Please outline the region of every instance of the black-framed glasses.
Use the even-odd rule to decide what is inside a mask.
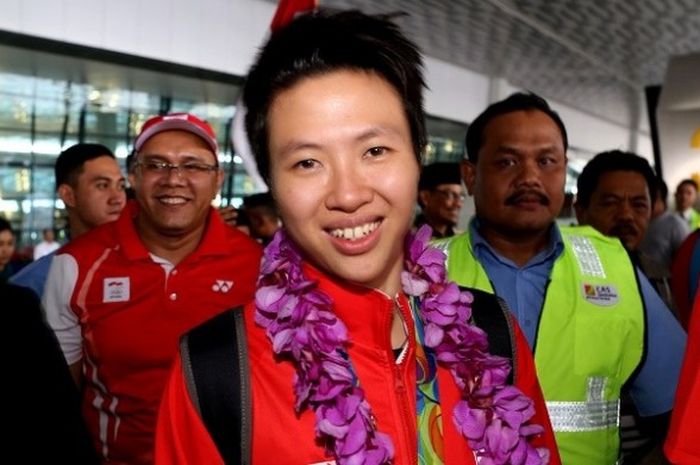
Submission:
[[[143,161],[136,161],[133,166],[140,167],[143,173],[148,175],[157,176],[169,175],[172,170],[176,170],[181,175],[188,177],[193,177],[202,176],[219,169],[218,165],[213,165],[197,162],[188,162],[181,164],[175,164],[167,162],[154,160],[147,160]]]
[[[432,191],[438,193],[450,201],[453,201],[458,200],[462,202],[464,202],[466,198],[466,194],[462,192],[458,193],[448,190],[435,189]]]

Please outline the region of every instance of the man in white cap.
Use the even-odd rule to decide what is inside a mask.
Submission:
[[[71,242],[55,258],[50,271],[43,299],[48,322],[56,334],[72,372],[83,393],[83,411],[96,446],[105,463],[149,464],[153,462],[153,438],[159,401],[181,334],[213,316],[252,298],[261,254],[260,246],[243,233],[225,225],[211,203],[222,183],[223,173],[218,164],[216,136],[209,125],[193,115],[181,113],[154,117],[146,122],[134,145],[135,159],[129,177],[135,192],[135,201],[129,202],[117,221],[103,225]]]

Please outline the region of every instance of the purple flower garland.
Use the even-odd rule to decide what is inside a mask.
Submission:
[[[394,452],[390,437],[377,429],[362,387],[357,386],[352,367],[345,354],[349,342],[347,328],[333,313],[333,300],[303,275],[301,265],[302,257],[283,231],[279,231],[265,250],[256,296],[256,323],[265,328],[276,355],[290,360],[295,367],[294,387],[297,413],[310,406],[316,415],[316,435],[325,445],[327,453],[335,457],[339,465],[361,464],[376,465],[392,463]],[[472,294],[459,290],[457,285],[446,280],[445,255],[427,244],[432,234],[429,226],[423,226],[417,233],[406,238],[405,270],[401,277],[404,293],[419,298],[425,331],[425,344],[435,351],[439,365],[449,369],[462,395],[453,412],[454,423],[478,457],[480,465],[538,465],[548,463],[549,451],[544,448],[534,449],[526,439],[543,431],[542,426],[526,423],[534,414],[533,402],[517,388],[505,384],[510,369],[509,360],[489,354],[486,333],[470,323]]]

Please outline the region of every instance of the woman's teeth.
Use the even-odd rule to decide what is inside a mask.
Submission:
[[[379,226],[380,222],[376,221],[377,222],[368,223],[350,228],[340,228],[331,230],[330,233],[333,237],[337,238],[341,238],[345,240],[356,240],[361,238],[371,233]]]

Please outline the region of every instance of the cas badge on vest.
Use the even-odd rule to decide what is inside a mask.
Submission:
[[[619,294],[614,286],[607,284],[595,284],[583,283],[582,287],[584,299],[591,303],[600,306],[611,306],[616,304],[619,300]]]
[[[105,278],[103,282],[103,302],[124,302],[129,300],[130,296],[130,282],[129,277],[111,277],[109,278]]]

